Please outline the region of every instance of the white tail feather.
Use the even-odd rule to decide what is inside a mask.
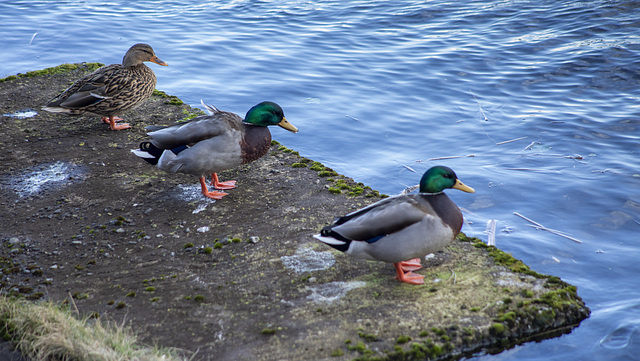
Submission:
[[[68,113],[73,112],[71,111],[73,110],[59,107],[50,107],[44,106],[46,107],[42,107],[42,110],[55,113]]]
[[[204,103],[202,99],[201,98],[201,103],[208,115],[212,115],[218,112],[220,111],[213,105],[208,105]]]
[[[346,242],[335,239],[336,238],[322,236],[319,234],[315,235],[313,237],[324,243],[331,245],[342,245],[346,244]]]
[[[147,152],[139,149],[132,149],[131,152],[135,154],[137,156],[143,158],[155,158],[154,156]]]

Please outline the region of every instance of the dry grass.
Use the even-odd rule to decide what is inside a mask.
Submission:
[[[113,324],[105,324],[98,319],[83,318],[79,319],[70,312],[50,303],[37,303],[0,297],[0,333],[4,339],[13,342],[22,354],[33,360],[113,361],[153,361],[157,360],[170,361],[186,361],[173,350],[142,346],[137,343],[135,335],[129,329]]]

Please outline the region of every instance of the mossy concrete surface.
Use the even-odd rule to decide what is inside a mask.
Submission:
[[[201,197],[196,177],[163,173],[129,153],[144,139],[146,125],[170,124],[200,113],[177,99],[159,92],[137,109],[123,115],[133,129],[112,131],[95,116],[68,117],[40,111],[40,106],[92,68],[80,64],[65,72],[45,72],[0,82],[0,141],[3,151],[0,155],[1,284],[3,296],[68,302],[72,299],[79,312],[130,325],[143,342],[182,349],[196,360],[412,360],[456,357],[480,350],[495,351],[537,337],[548,337],[569,331],[590,314],[574,287],[557,278],[538,274],[509,255],[463,235],[451,245],[426,261],[424,287],[395,282],[392,265],[352,259],[315,241],[312,236],[335,217],[379,200],[383,195],[275,142],[269,153],[258,161],[220,174],[222,180],[236,179],[238,187],[216,202]],[[21,183],[23,178],[41,178],[44,171],[51,169],[74,169],[73,176],[53,179],[42,184]],[[27,119],[8,115],[30,108],[38,114]],[[297,136],[306,137],[303,120],[289,119],[301,129]],[[272,129],[275,140],[281,130]],[[225,105],[210,101],[224,111]]]

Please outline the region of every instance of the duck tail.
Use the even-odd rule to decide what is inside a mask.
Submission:
[[[161,158],[164,151],[156,146],[149,142],[142,142],[139,149],[132,149],[131,152],[149,163],[153,165],[157,165],[160,158]]]
[[[40,109],[47,111],[47,112],[58,113],[73,113],[73,110],[71,109],[63,108],[59,106],[53,106],[49,104],[46,104],[48,105],[43,107]]]
[[[349,239],[341,235],[335,231],[331,229],[331,226],[327,226],[322,229],[320,234],[314,236],[315,238],[324,243],[342,252],[346,252],[349,248],[352,241]]]
[[[142,142],[140,145],[140,149],[131,150],[135,155],[165,171],[174,173],[178,172],[182,164],[179,162],[173,162],[181,151],[188,149],[188,146],[180,146],[169,150],[165,150],[157,147],[150,142]]]
[[[204,103],[202,99],[201,98],[201,103],[202,105],[205,109],[208,114],[208,115],[212,115],[216,113],[220,112],[220,110],[216,108],[216,107],[212,105],[208,105]]]

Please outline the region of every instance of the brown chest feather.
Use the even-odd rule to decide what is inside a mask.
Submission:
[[[242,160],[243,164],[253,162],[267,153],[271,144],[271,135],[269,130],[267,127],[244,124],[245,128],[244,136],[240,143],[242,154]]]

